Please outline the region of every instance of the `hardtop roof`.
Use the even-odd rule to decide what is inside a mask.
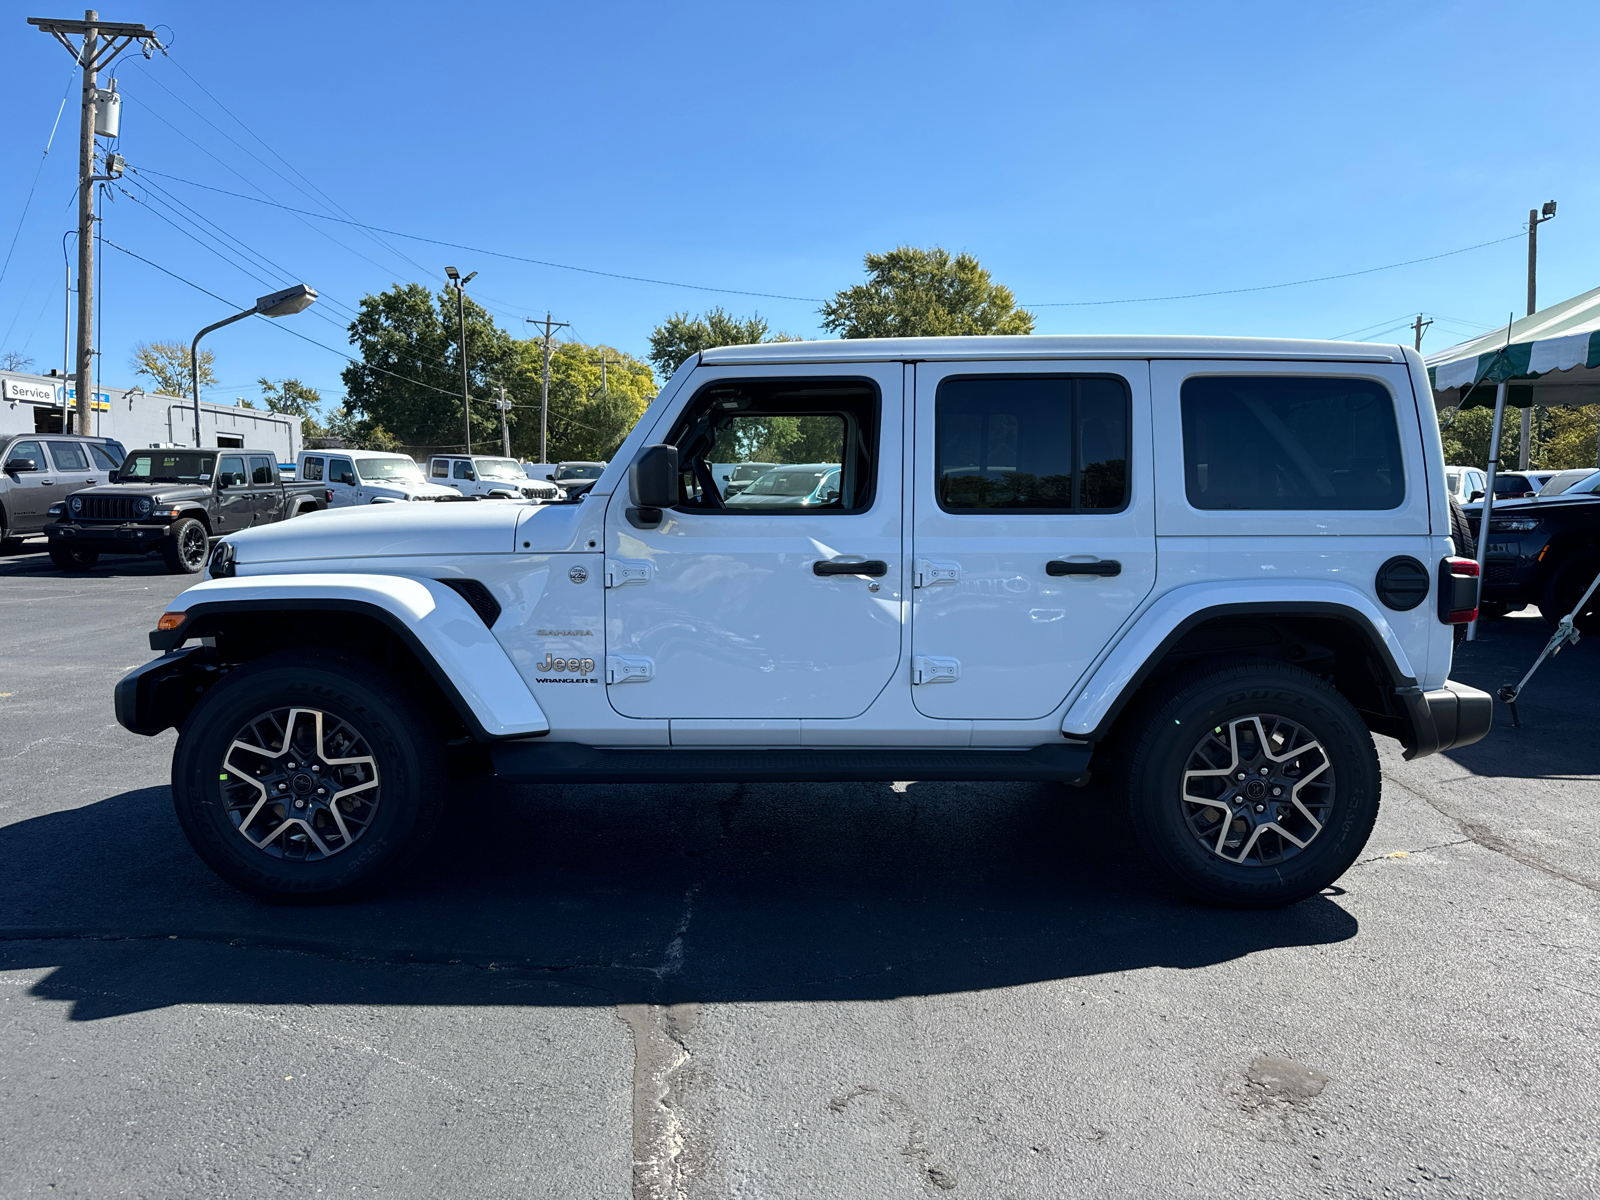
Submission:
[[[1133,359],[1148,358],[1371,362],[1404,362],[1404,348],[1398,345],[1300,339],[1158,335],[1095,335],[1020,335],[847,339],[724,346],[701,351],[700,362],[705,365],[764,363],[1045,359]]]

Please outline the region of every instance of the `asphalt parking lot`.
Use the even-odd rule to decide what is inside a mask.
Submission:
[[[383,899],[334,909],[275,909],[234,894],[194,858],[172,818],[166,775],[174,734],[142,740],[114,724],[109,690],[120,673],[151,656],[144,634],[185,583],[152,560],[108,559],[84,577],[61,576],[34,543],[0,563],[0,1193],[8,1197],[363,1195],[395,1197],[1589,1196],[1600,1184],[1600,638],[1565,651],[1535,678],[1514,731],[1502,710],[1483,744],[1408,765],[1380,738],[1387,789],[1366,857],[1330,892],[1279,913],[1233,913],[1183,905],[1148,882],[1098,790],[1036,785],[481,787],[462,791],[428,873]],[[1488,690],[1519,677],[1547,636],[1533,612],[1490,624],[1458,660],[1457,677]]]

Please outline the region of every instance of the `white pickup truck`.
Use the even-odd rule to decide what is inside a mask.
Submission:
[[[337,899],[375,886],[415,865],[450,798],[448,744],[481,743],[501,776],[548,782],[1007,780],[1083,784],[1091,775],[1114,782],[1150,859],[1198,899],[1242,906],[1282,905],[1319,892],[1355,861],[1376,820],[1381,779],[1372,734],[1399,739],[1410,758],[1475,742],[1490,728],[1491,697],[1449,681],[1453,630],[1476,611],[1476,564],[1453,556],[1441,448],[1422,360],[1394,345],[1189,337],[993,337],[786,343],[707,350],[680,367],[584,500],[543,505],[407,504],[250,530],[218,544],[205,581],[177,596],[150,639],[163,655],[118,683],[117,719],[138,734],[179,728],[172,783],[177,814],[196,851],[227,881],[269,899]],[[838,483],[809,505],[725,504],[713,463],[837,464]],[[1092,791],[1084,827],[1111,828]]]

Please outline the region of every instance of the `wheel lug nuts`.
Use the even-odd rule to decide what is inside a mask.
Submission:
[[[1264,813],[1266,805],[1262,804],[1258,804],[1254,806],[1257,813]]]
[[[1269,769],[1266,765],[1259,768],[1259,774],[1264,776],[1269,774]]]
[[[1241,771],[1236,776],[1237,781],[1243,781],[1246,777],[1245,773]]]
[[[278,790],[283,791],[287,791],[287,784],[279,782],[278,786]]]
[[[292,770],[296,769],[296,763],[292,761],[286,763],[287,769]]]
[[[326,788],[317,788],[317,795],[322,796],[326,795]]]
[[[304,808],[305,804],[305,800],[297,799],[295,803],[296,808]]]
[[[309,769],[314,773],[320,773],[320,764],[313,764]]]
[[[1283,789],[1278,786],[1274,786],[1271,790],[1273,796],[1282,796]]]

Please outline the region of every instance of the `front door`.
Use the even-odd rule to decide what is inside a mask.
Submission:
[[[215,528],[217,533],[234,532],[253,524],[254,502],[244,456],[239,455],[224,455],[219,458],[217,472]]]
[[[624,716],[718,721],[850,718],[865,711],[893,678],[900,660],[903,594],[901,452],[905,369],[899,364],[781,369],[764,374],[732,367],[702,370],[695,379],[702,382],[681,414],[652,436],[680,447],[680,502],[653,527],[639,528],[629,518],[626,486],[611,497],[606,516],[606,674],[610,703]],[[747,463],[772,464],[733,497],[712,465]]]
[[[1154,586],[1156,562],[1150,448],[1149,374],[1146,362],[924,363],[916,367],[913,508],[912,692],[917,709],[929,717],[976,720],[1031,720],[1051,714]]]
[[[7,482],[5,492],[6,524],[10,534],[17,535],[36,533],[45,525],[49,505],[53,503],[55,475],[40,440],[14,441],[7,451],[3,468]]]

